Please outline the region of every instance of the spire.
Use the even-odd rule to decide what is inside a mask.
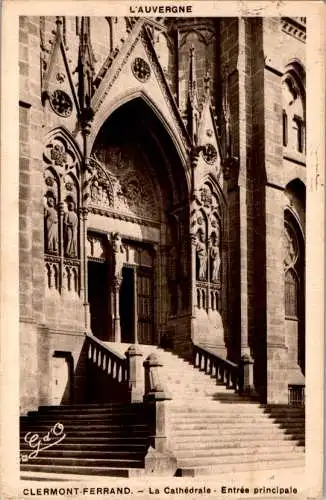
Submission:
[[[229,101],[229,89],[228,78],[225,78],[225,91],[224,93],[222,105],[225,123],[225,131],[226,149],[226,153],[227,157],[231,157],[231,117]]]
[[[197,87],[196,75],[195,58],[195,49],[193,44],[190,49],[190,65],[189,70],[188,93],[188,123],[189,131],[193,144],[196,144],[197,140],[197,135],[199,112],[198,98]]]
[[[89,18],[83,16],[81,24],[79,48],[78,67],[79,82],[78,89],[79,103],[82,114],[88,113],[91,109],[91,99],[93,92],[93,88],[94,66],[95,60],[91,44],[90,35],[90,29]]]

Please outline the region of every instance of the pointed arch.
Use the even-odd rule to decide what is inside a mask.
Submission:
[[[98,134],[102,126],[110,117],[113,113],[124,105],[134,100],[139,99],[151,110],[164,128],[172,141],[185,171],[187,173],[188,151],[190,144],[184,144],[180,136],[174,131],[162,112],[157,105],[146,92],[145,90],[137,90],[125,93],[121,93],[119,97],[112,104],[109,109],[100,109],[95,116],[92,126],[91,133],[89,137],[89,146],[91,151]],[[188,180],[188,181],[190,185],[190,180]]]

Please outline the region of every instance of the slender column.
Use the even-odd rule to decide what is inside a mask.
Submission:
[[[60,282],[58,288],[61,292],[64,290],[64,240],[63,227],[64,207],[63,202],[60,202],[59,207],[59,225],[60,247],[60,261],[61,259],[60,266],[60,276],[59,278]]]
[[[115,342],[120,343],[121,341],[121,335],[120,314],[120,299],[119,295],[120,291],[120,287],[122,282],[122,278],[118,277],[114,277],[113,281],[114,307],[113,323],[114,329]]]
[[[84,324],[86,331],[90,331],[90,315],[88,297],[88,272],[86,248],[87,230],[88,209],[85,206],[80,209],[81,235],[81,240],[80,257],[81,261],[80,278],[80,295],[83,299],[84,313]]]
[[[196,279],[196,247],[197,239],[196,234],[191,233],[193,234],[190,235],[191,241],[191,265],[192,273],[191,271],[192,283],[192,317],[194,318],[196,315],[197,300]]]
[[[134,343],[138,345],[138,306],[137,285],[137,269],[133,267],[133,280],[134,300]]]

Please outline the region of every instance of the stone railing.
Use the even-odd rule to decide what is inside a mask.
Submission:
[[[128,362],[126,357],[113,350],[91,334],[86,333],[87,371],[86,380],[88,384],[88,398],[90,402],[107,402],[119,399],[128,400],[129,384],[129,373]]]
[[[304,406],[305,404],[305,385],[301,384],[289,384],[288,387],[288,404],[291,406]]]
[[[210,351],[206,348],[197,345],[193,345],[193,365],[206,373],[215,377],[217,382],[223,383],[228,387],[242,393],[243,385],[243,378],[241,375],[241,371],[238,365],[217,355],[217,354]]]

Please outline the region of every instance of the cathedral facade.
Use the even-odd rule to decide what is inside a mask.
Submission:
[[[306,169],[305,156],[305,18],[227,18],[20,17],[20,303],[21,413],[42,405],[84,401],[87,382],[83,367],[85,332],[104,342],[161,345],[184,357],[190,358],[194,344],[238,365],[245,361],[252,369],[251,390],[267,403],[302,402],[305,383],[305,200]]]

